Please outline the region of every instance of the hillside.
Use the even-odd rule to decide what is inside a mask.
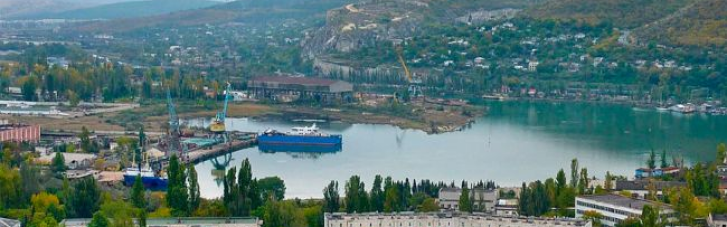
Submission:
[[[676,13],[656,22],[643,27],[636,30],[636,35],[640,38],[650,40],[656,40],[675,45],[697,45],[701,46],[722,45],[727,45],[727,1],[721,0],[700,0]]]
[[[611,22],[615,27],[628,29],[638,27],[665,17],[688,5],[695,0],[552,0],[526,10],[522,15],[538,19],[548,19],[575,20],[595,24],[603,22]]]
[[[459,21],[476,20],[486,20],[492,15],[506,17],[511,13],[540,1],[536,0],[514,0],[510,1],[490,0],[473,1],[469,0],[371,0],[362,1],[331,10],[327,14],[325,26],[319,30],[309,39],[305,43],[307,54],[311,56],[331,50],[343,52],[348,52],[364,46],[373,45],[378,40],[400,40],[414,35],[422,31],[423,27],[427,25],[435,25],[440,23],[449,24]],[[479,15],[486,18],[473,18]]]
[[[47,19],[113,19],[126,18],[143,17],[164,14],[178,11],[203,8],[219,4],[219,2],[204,0],[150,0],[146,1],[142,1],[124,2],[104,5],[93,7],[55,13],[34,15],[28,17]]]
[[[32,14],[51,13],[60,12],[66,10],[76,9],[84,6],[75,3],[59,0],[2,0],[0,3],[0,19],[8,19],[13,18],[20,17]]]
[[[137,29],[155,27],[178,26],[192,26],[196,25],[232,22],[264,22],[273,20],[288,19],[308,19],[317,15],[322,16],[329,9],[344,5],[352,0],[239,0],[205,8],[168,13],[168,14],[145,17],[120,19],[102,22],[96,22],[83,25],[78,28],[83,31],[123,32]]]

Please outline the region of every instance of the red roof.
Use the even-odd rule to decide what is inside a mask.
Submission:
[[[339,82],[339,81],[320,78],[306,77],[299,77],[277,76],[262,76],[251,79],[251,82],[256,83],[271,83],[288,84],[292,84],[322,86],[328,86],[333,84]]]

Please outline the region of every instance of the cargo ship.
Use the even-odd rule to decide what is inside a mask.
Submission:
[[[258,136],[258,143],[261,150],[282,151],[294,151],[305,152],[322,150],[331,152],[340,150],[342,143],[342,135],[333,135],[320,132],[315,123],[311,126],[307,127],[295,127],[289,132],[280,132],[273,130],[267,130]]]
[[[157,190],[163,190],[167,188],[168,182],[168,178],[161,173],[156,173],[150,166],[147,159],[147,161],[141,163],[136,167],[130,167],[125,169],[123,174],[124,182],[125,186],[133,186],[136,180],[136,176],[141,176],[142,182],[146,189]]]

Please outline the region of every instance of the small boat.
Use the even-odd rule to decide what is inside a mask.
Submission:
[[[311,126],[307,127],[295,127],[289,132],[280,132],[273,130],[267,130],[258,136],[258,144],[262,147],[281,146],[285,147],[306,146],[335,147],[340,147],[342,143],[342,135],[333,135],[320,132],[315,123]]]

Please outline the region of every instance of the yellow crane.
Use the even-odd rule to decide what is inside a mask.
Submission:
[[[417,97],[424,94],[420,94],[421,92],[419,88],[420,81],[412,76],[411,72],[408,67],[402,53],[403,52],[401,47],[397,47],[396,50],[397,55],[398,59],[404,70],[407,79],[408,85],[408,90],[411,97]]]

